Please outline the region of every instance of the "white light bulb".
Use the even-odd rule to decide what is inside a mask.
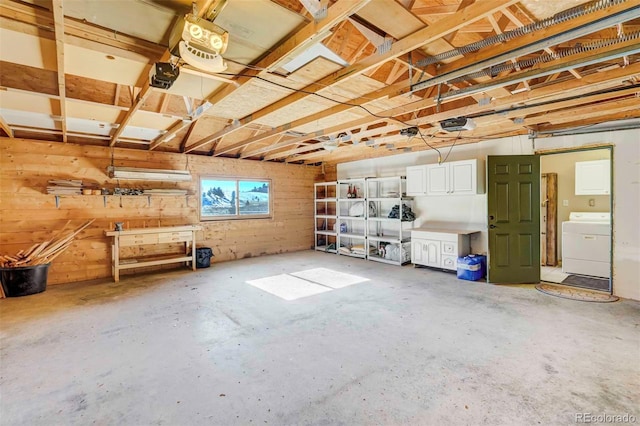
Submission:
[[[203,31],[201,27],[197,25],[192,24],[189,28],[189,32],[191,36],[195,39],[201,39],[203,35]]]
[[[222,38],[218,35],[216,34],[212,34],[210,38],[210,44],[213,49],[217,51],[221,50],[222,46],[223,46],[223,42]]]

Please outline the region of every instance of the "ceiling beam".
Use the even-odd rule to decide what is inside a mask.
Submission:
[[[67,143],[66,102],[65,64],[64,59],[64,21],[63,0],[52,0],[52,4],[54,23],[56,50],[57,75],[59,102],[60,107],[61,127],[63,142]]]
[[[12,129],[3,117],[0,114],[0,128],[6,133],[8,137],[12,138],[14,137],[14,133]]]
[[[183,138],[180,144],[180,152],[183,153],[191,135],[197,123],[197,122],[193,121],[189,126],[186,133]]]
[[[162,144],[174,138],[176,134],[184,128],[190,125],[193,122],[189,120],[178,120],[162,135],[158,137],[149,144],[149,150],[153,150]]]
[[[243,85],[252,80],[254,76],[261,76],[294,58],[312,45],[320,41],[328,35],[331,28],[359,10],[371,0],[339,0],[328,9],[327,17],[317,22],[311,21],[299,31],[277,46],[272,52],[252,66],[253,69],[246,69],[241,73],[245,75],[235,79],[237,85],[228,85],[207,98],[208,103],[215,104],[228,96]],[[228,126],[221,130],[196,142],[192,145],[186,148],[185,152],[190,152],[243,127],[253,121],[245,117],[239,126],[235,125]]]

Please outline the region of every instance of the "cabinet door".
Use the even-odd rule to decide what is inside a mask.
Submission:
[[[575,162],[575,195],[608,195],[610,192],[610,160],[598,160],[594,161]]]
[[[411,196],[422,195],[426,195],[426,166],[412,166],[406,168],[406,194]]]
[[[477,160],[467,160],[465,161],[458,161],[449,163],[449,176],[450,180],[449,185],[449,193],[458,195],[471,194],[477,194]]]
[[[449,164],[438,165],[427,165],[427,174],[426,178],[427,182],[427,195],[445,195],[449,193]]]
[[[412,240],[411,243],[412,251],[412,255],[411,259],[414,264],[426,265],[424,260],[424,256],[423,241],[421,240]]]
[[[437,267],[441,267],[441,242],[433,240],[425,240],[423,243],[423,249],[424,251],[423,256],[425,265],[430,266]]]

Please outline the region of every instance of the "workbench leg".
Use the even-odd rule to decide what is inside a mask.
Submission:
[[[115,282],[119,282],[119,274],[120,270],[119,259],[119,236],[114,237],[113,254],[113,273]]]
[[[196,272],[196,231],[192,231],[191,252],[192,250],[192,270]]]

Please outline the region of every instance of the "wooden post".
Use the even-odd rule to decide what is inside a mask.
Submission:
[[[546,196],[547,194],[546,211],[547,220],[546,223],[546,266],[555,266],[558,264],[557,253],[557,230],[558,226],[557,221],[557,173],[547,173],[546,186]]]
[[[547,174],[542,172],[541,177],[541,222],[540,251],[541,251],[540,255],[541,265],[546,267],[547,263],[547,256],[546,251],[547,253],[546,243],[547,245],[546,226],[547,220],[546,216],[547,196],[546,192],[547,186]]]

